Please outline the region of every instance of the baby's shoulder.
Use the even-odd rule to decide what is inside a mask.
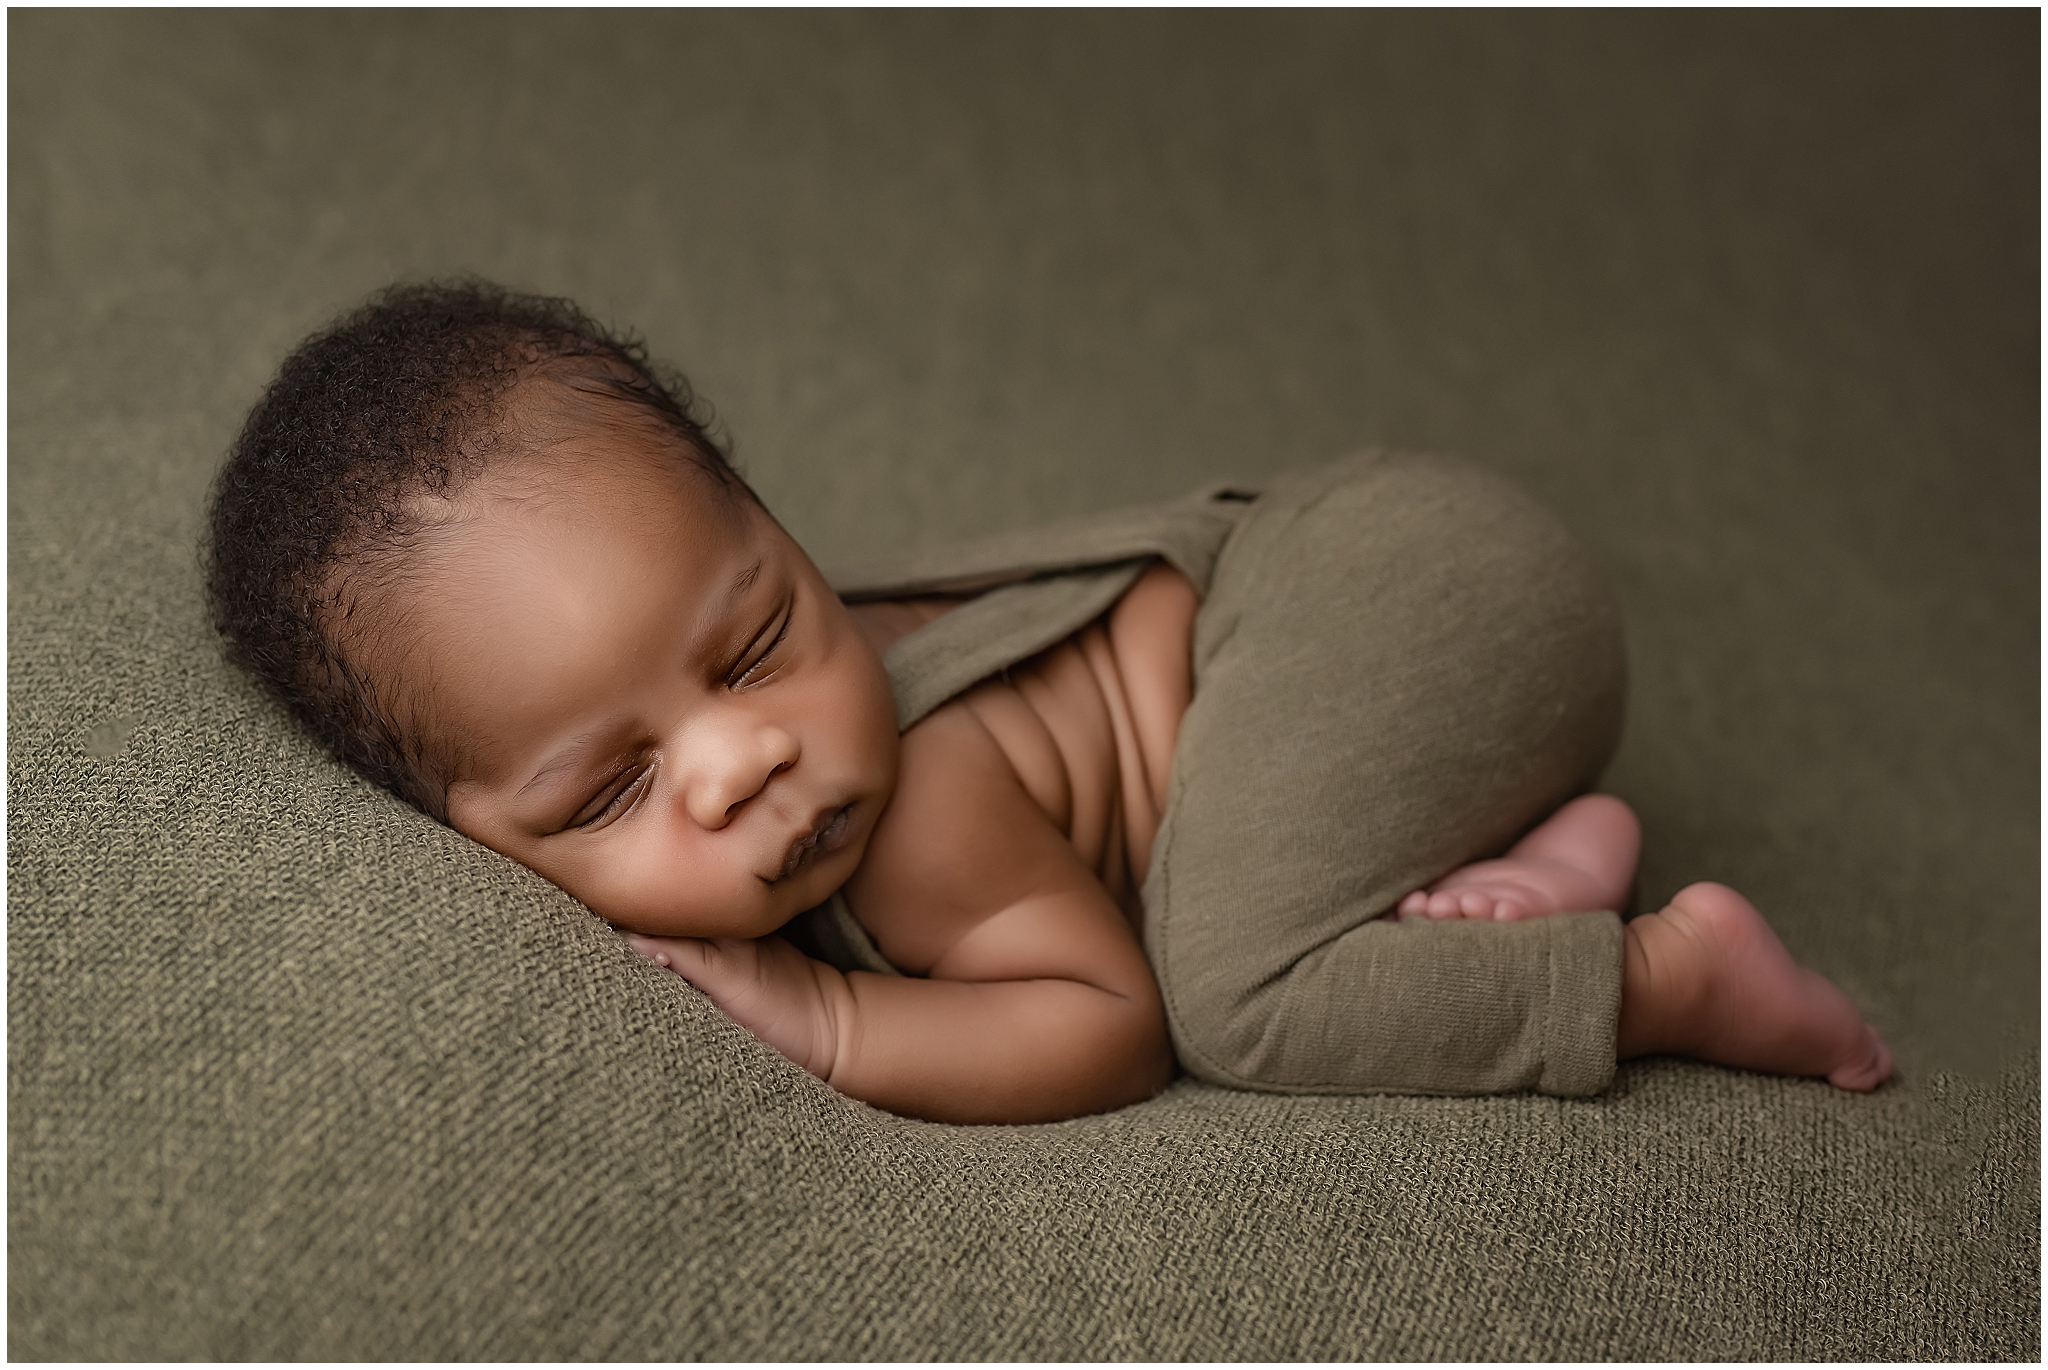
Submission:
[[[965,696],[938,708],[903,735],[896,791],[876,826],[860,866],[844,888],[850,906],[892,963],[915,973],[927,968],[967,931],[995,913],[1038,897],[1100,890],[1100,886],[1018,777],[1017,770]]]

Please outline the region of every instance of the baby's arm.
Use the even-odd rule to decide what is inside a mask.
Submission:
[[[938,711],[904,738],[899,787],[845,893],[884,953],[911,976],[846,974],[804,957],[778,937],[749,941],[635,938],[635,945],[689,979],[746,1028],[843,1092],[892,1111],[956,1123],[1049,1121],[1117,1107],[1151,1096],[1171,1078],[1173,1064],[1156,983],[1126,918],[1021,783],[993,739],[969,709],[955,705]]]

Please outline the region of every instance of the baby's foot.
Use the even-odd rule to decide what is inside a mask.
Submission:
[[[1400,918],[1516,920],[1574,911],[1620,910],[1628,898],[1640,848],[1640,828],[1628,806],[1612,796],[1595,794],[1573,799],[1515,845],[1504,857],[1463,866],[1434,885],[1407,895],[1395,910]]]
[[[1889,1077],[1893,1060],[1886,1045],[1837,985],[1796,963],[1756,908],[1739,893],[1719,884],[1701,883],[1683,889],[1666,909],[1627,924],[1626,964],[1618,1057],[1665,1052],[1779,1074],[1821,1076],[1845,1090],[1869,1091]]]

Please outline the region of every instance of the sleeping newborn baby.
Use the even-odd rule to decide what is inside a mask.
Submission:
[[[1795,963],[1753,905],[1729,888],[1701,883],[1624,925],[1639,837],[1628,808],[1589,789],[1618,728],[1618,641],[1593,590],[1526,614],[1498,590],[1473,591],[1497,609],[1461,609],[1460,585],[1532,576],[1493,555],[1543,518],[1492,476],[1426,459],[1367,458],[1258,493],[1210,492],[1160,524],[1209,530],[1075,555],[1072,574],[961,575],[848,605],[737,476],[703,428],[686,387],[569,305],[476,284],[395,288],[299,347],[252,413],[215,490],[209,588],[229,647],[341,756],[427,813],[556,882],[770,1046],[843,1093],[895,1112],[960,1123],[1057,1120],[1145,1100],[1184,1066],[1222,1084],[1303,1092],[1595,1092],[1620,1058],[1661,1052],[1872,1089],[1889,1075],[1889,1051],[1834,984]],[[1012,600],[1057,594],[1077,605],[994,668],[905,717],[905,664]],[[886,964],[849,971],[805,954],[780,931],[836,900]],[[1415,519],[1479,518],[1465,574],[1406,548],[1444,543]]]

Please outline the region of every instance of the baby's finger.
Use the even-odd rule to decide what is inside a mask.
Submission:
[[[684,967],[693,961],[702,963],[707,949],[696,939],[661,938],[633,935],[625,939],[638,953],[680,975],[686,974]]]

